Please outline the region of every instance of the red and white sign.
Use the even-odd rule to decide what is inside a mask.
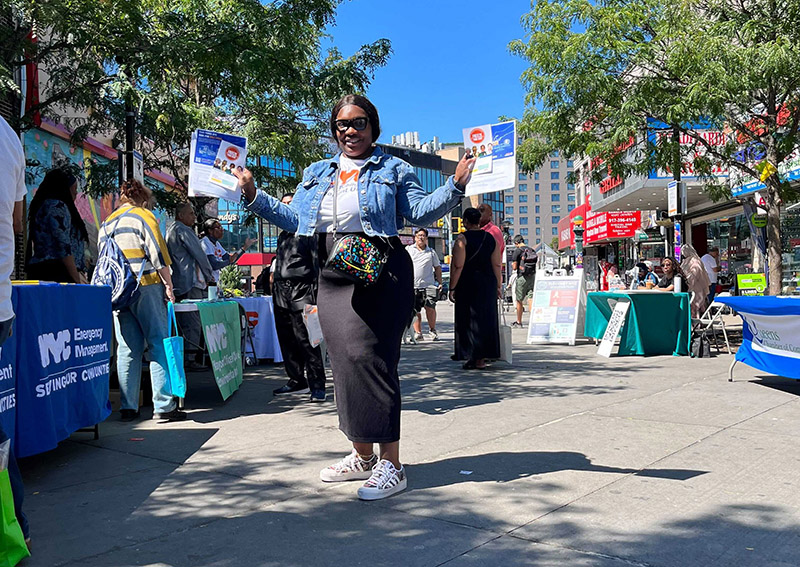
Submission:
[[[233,146],[229,146],[229,147],[225,149],[225,155],[228,160],[235,161],[239,159],[240,155],[240,151],[237,147]]]
[[[625,238],[631,238],[635,236],[635,231],[641,227],[641,212],[637,211],[612,212],[591,213],[587,219],[585,224],[584,241],[586,245],[605,240]]]
[[[479,128],[476,128],[471,131],[469,136],[471,141],[476,144],[483,142],[485,138],[485,134],[483,130]]]

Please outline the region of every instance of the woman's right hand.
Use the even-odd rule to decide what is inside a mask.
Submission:
[[[456,291],[452,290],[450,291],[449,292],[448,297],[451,302],[455,303],[455,292]]]
[[[256,193],[256,188],[253,175],[246,167],[241,173],[235,170],[232,172],[239,180],[238,184],[247,202],[250,203],[255,199]]]
[[[454,177],[455,182],[462,187],[466,187],[470,180],[475,162],[477,158],[469,153],[466,153],[458,163]]]

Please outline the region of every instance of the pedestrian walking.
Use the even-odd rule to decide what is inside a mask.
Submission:
[[[172,282],[176,301],[179,302],[185,299],[201,299],[207,296],[207,285],[216,285],[211,266],[194,229],[197,218],[191,202],[182,202],[176,209],[175,215],[176,221],[168,228],[166,236],[167,249],[172,260],[171,269]],[[198,311],[176,313],[180,323],[183,336],[187,346],[185,350],[185,364],[188,369],[202,369],[199,359],[202,355],[202,337],[200,317]]]
[[[326,379],[320,346],[311,345],[306,325],[303,321],[305,306],[317,304],[318,264],[316,258],[317,236],[304,236],[282,231],[278,237],[272,287],[276,329],[284,361],[284,367],[289,379],[285,385],[273,391],[274,396],[282,396],[290,394],[310,394],[310,402],[322,402],[326,400],[325,383]],[[287,206],[292,202],[293,194],[289,193],[282,197],[281,202]]]
[[[522,327],[522,318],[524,310],[524,302],[534,289],[537,260],[537,256],[536,252],[525,244],[524,238],[520,235],[516,235],[514,238],[515,249],[511,257],[512,269],[516,275],[513,292],[516,310],[516,321],[512,322],[512,327]]]
[[[157,220],[149,208],[152,197],[151,189],[135,180],[129,179],[120,187],[120,205],[106,220],[101,228],[98,245],[101,250],[106,238],[113,238],[129,262],[133,273],[139,275],[139,295],[129,306],[113,312],[114,329],[117,340],[117,371],[120,384],[122,421],[131,421],[139,417],[139,397],[144,347],[148,347],[151,361],[149,366],[154,409],[153,418],[165,421],[178,421],[186,419],[186,413],[179,410],[167,384],[167,362],[163,342],[170,334],[165,300],[176,301],[170,270],[171,259]]]
[[[406,220],[421,226],[437,220],[461,201],[475,160],[465,155],[446,184],[429,194],[422,186],[411,165],[373,146],[380,133],[379,114],[369,99],[359,95],[347,95],[334,106],[330,119],[331,133],[338,143],[339,154],[308,166],[291,204],[286,206],[256,187],[249,170],[239,175],[246,208],[287,230],[307,237],[319,232],[319,262],[332,261],[321,270],[318,296],[320,320],[332,368],[340,428],[354,445],[352,453],[337,463],[322,470],[319,477],[326,482],[366,479],[357,496],[369,500],[384,498],[406,488],[407,478],[399,456],[400,422],[400,391],[398,371],[401,341],[413,304],[413,265],[397,234]],[[373,453],[375,443],[379,444],[379,455]]]
[[[429,337],[434,341],[439,339],[436,327],[436,303],[442,288],[442,270],[440,261],[435,251],[428,246],[428,232],[426,228],[419,228],[415,233],[415,244],[408,245],[406,249],[412,260],[414,271],[414,282],[415,298],[413,327],[415,334],[415,340],[423,340],[421,324],[421,312],[424,308],[429,328]]]
[[[487,359],[496,359],[500,357],[499,329],[497,307],[497,300],[501,295],[501,251],[492,235],[480,229],[480,211],[469,207],[461,214],[466,231],[458,235],[453,247],[450,298],[455,304],[455,349],[454,360],[466,360],[463,369],[485,369]]]

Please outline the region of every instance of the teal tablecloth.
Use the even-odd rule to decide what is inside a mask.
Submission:
[[[602,339],[615,304],[620,300],[630,300],[631,305],[626,315],[625,323],[621,331],[618,355],[688,355],[691,341],[691,316],[689,294],[685,293],[656,292],[642,293],[607,292],[588,293],[585,322],[585,336]]]

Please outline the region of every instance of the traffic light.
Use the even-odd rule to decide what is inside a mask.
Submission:
[[[440,218],[436,223],[437,228],[441,228],[440,229],[444,227],[444,222],[445,224],[444,218]]]
[[[452,217],[451,224],[451,230],[453,234],[457,234],[465,231],[464,230],[461,217]]]

